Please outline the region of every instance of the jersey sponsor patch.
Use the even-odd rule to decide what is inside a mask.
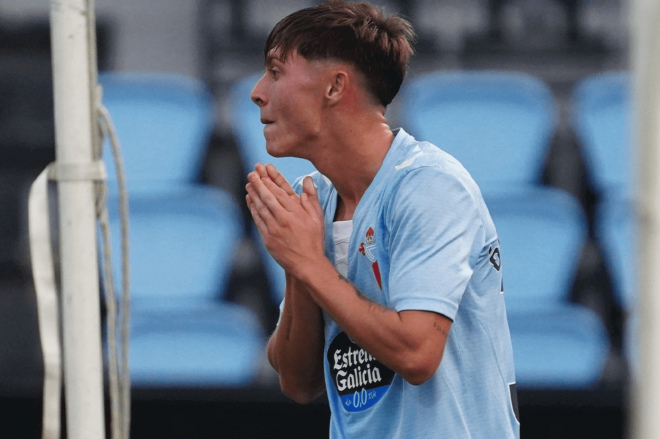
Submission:
[[[327,352],[327,358],[332,379],[344,409],[350,412],[357,412],[365,410],[373,406],[382,398],[389,388],[394,378],[394,372],[352,341],[344,332],[340,332],[332,341]]]

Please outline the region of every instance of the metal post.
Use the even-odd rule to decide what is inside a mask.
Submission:
[[[660,437],[660,354],[657,344],[660,339],[660,268],[657,251],[660,246],[660,179],[658,173],[660,163],[660,0],[634,0],[631,20],[634,110],[635,128],[635,142],[637,154],[637,167],[639,176],[637,202],[639,223],[638,230],[639,256],[638,260],[639,278],[639,298],[636,311],[639,322],[639,330],[637,337],[638,367],[632,378],[633,399],[631,408],[632,436],[637,439],[654,439]]]
[[[99,279],[97,261],[94,186],[93,181],[60,181],[58,185],[59,197],[64,363],[65,391],[67,410],[67,429],[69,439],[99,439],[104,437],[102,362],[100,328]],[[95,52],[90,47],[90,30],[86,0],[51,0],[51,35],[56,136],[56,155],[58,163],[84,164],[91,162],[94,126],[91,84],[95,83],[95,69],[90,70]]]

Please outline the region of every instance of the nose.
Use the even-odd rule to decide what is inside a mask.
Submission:
[[[265,77],[265,73],[256,84],[252,90],[251,95],[251,99],[254,103],[260,107],[262,107],[266,102],[265,96],[263,88],[263,81]]]

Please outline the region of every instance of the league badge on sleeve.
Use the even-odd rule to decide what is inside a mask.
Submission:
[[[376,247],[375,230],[371,226],[366,233],[366,245],[363,241],[358,250],[362,255],[367,257],[372,264],[374,275],[380,289],[382,290],[381,276],[379,266],[377,261],[375,251]]]

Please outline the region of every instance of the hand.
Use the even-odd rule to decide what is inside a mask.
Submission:
[[[272,165],[256,164],[255,171],[248,174],[247,194],[246,199],[248,207],[268,251],[283,268],[297,278],[306,265],[324,257],[324,217],[312,179],[307,176],[303,182],[303,193],[299,198],[282,174]]]

